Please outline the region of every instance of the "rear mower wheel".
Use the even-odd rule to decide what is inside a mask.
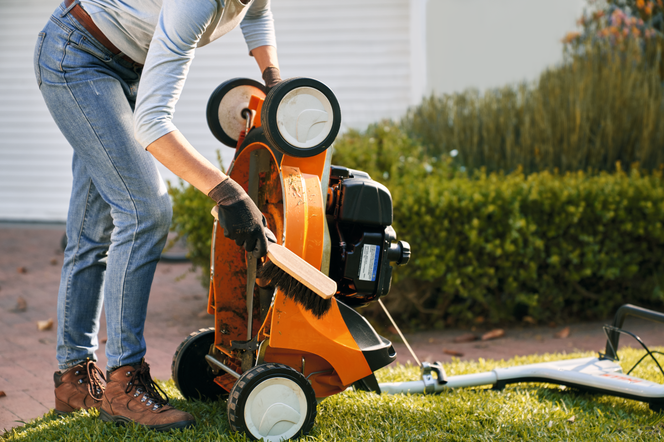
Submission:
[[[228,394],[224,389],[214,382],[215,375],[205,358],[214,342],[215,336],[214,326],[191,333],[180,345],[174,355],[172,363],[172,377],[176,386],[187,400],[198,399],[206,401],[216,400],[220,397],[225,398]]]
[[[253,367],[242,375],[232,388],[227,406],[229,423],[232,430],[246,433],[252,440],[279,441],[298,437],[309,432],[313,427],[317,412],[317,403],[314,390],[305,377],[300,373],[288,366],[274,363],[268,363]]]

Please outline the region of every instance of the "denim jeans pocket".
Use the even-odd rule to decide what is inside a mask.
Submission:
[[[70,48],[75,49],[75,51],[67,51],[63,60],[63,65],[78,67],[90,59],[86,57],[83,53],[87,54],[104,63],[108,64],[112,62],[113,60],[112,56],[105,51],[100,49],[97,45],[86,36],[75,31],[70,37],[68,44]]]
[[[42,31],[38,34],[38,38],[35,47],[33,59],[35,75],[37,81],[38,87],[42,88],[41,87],[42,82],[41,77],[41,68],[39,64],[40,60],[43,43],[46,36],[46,33]]]

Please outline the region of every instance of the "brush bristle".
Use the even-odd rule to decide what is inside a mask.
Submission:
[[[270,261],[258,269],[257,276],[261,283],[280,288],[284,292],[285,296],[291,299],[310,312],[319,319],[327,313],[331,307],[331,299],[324,299],[293,277]]]

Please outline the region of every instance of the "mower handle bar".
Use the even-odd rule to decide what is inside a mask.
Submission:
[[[664,323],[664,314],[630,304],[625,304],[619,308],[614,317],[613,323],[613,327],[620,329],[622,328],[624,321],[627,316],[633,316],[641,319],[650,320],[656,322]],[[612,330],[608,332],[608,336],[605,353],[601,358],[606,359],[618,360],[617,351],[620,335],[618,331]]]

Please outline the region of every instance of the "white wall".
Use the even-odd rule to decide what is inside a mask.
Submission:
[[[497,87],[526,80],[535,80],[546,67],[554,65],[562,60],[562,46],[560,42],[567,32],[576,29],[576,21],[582,13],[585,0],[427,0],[427,94],[458,92],[470,87],[482,89]]]

